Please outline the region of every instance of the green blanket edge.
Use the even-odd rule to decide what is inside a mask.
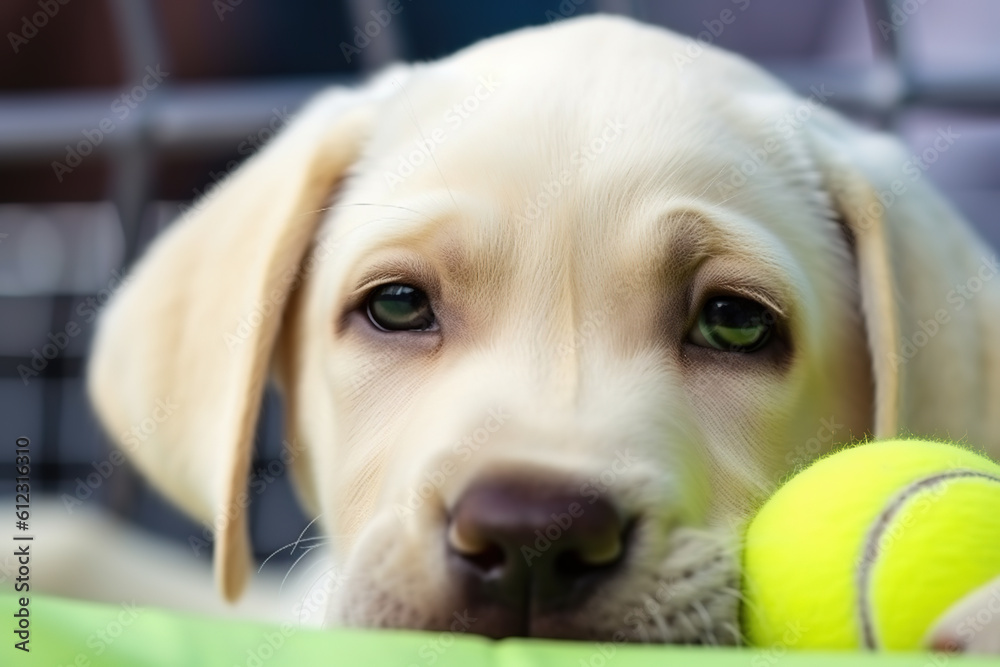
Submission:
[[[834,665],[936,667],[946,664],[975,666],[1000,665],[1000,660],[927,654],[886,654],[797,652],[774,646],[771,650],[609,644],[523,639],[493,641],[476,636],[404,631],[344,630],[318,630],[197,616],[124,604],[117,606],[32,595],[29,602],[30,636],[28,653],[15,649],[18,598],[8,594],[0,597],[7,626],[0,664],[86,667],[92,665],[103,667],[216,666],[269,667],[327,665],[446,667],[494,666],[501,667],[565,666],[580,667],[644,667],[682,665],[701,667],[822,667]]]

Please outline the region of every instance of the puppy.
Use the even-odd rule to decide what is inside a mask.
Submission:
[[[858,438],[913,434],[964,439],[1000,455],[1000,296],[993,253],[925,181],[906,177],[907,154],[893,139],[858,129],[735,55],[620,17],[588,17],[489,39],[435,63],[397,67],[361,88],[332,90],[313,100],[287,129],[157,240],[103,316],[89,369],[89,391],[104,423],[156,489],[216,532],[214,571],[223,597],[238,599],[252,568],[245,511],[252,441],[264,385],[272,375],[283,393],[289,462],[303,504],[333,539],[338,575],[331,583],[325,621],[331,625],[463,630],[484,635],[738,644],[740,527],[782,478],[835,446]],[[128,442],[127,433],[167,400],[178,407],[143,443]]]

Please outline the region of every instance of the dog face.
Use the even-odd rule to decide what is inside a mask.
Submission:
[[[906,429],[944,434],[956,427],[998,431],[969,405],[936,399],[930,380],[948,352],[930,349],[906,364],[893,355],[902,329],[917,321],[937,284],[906,273],[943,235],[960,240],[936,251],[938,280],[965,274],[982,253],[971,233],[933,197],[888,209],[877,200],[879,180],[894,169],[895,149],[796,97],[744,62],[711,49],[689,64],[675,59],[688,44],[664,31],[604,17],[520,32],[483,43],[437,64],[395,71],[362,91],[320,99],[206,204],[158,243],[103,321],[90,377],[95,402],[113,432],[126,431],[154,398],[175,397],[180,412],[132,456],[173,499],[217,527],[219,579],[226,595],[236,596],[247,572],[246,523],[232,508],[246,481],[249,442],[269,359],[284,394],[298,488],[333,538],[344,576],[326,615],[332,624],[467,630],[481,634],[724,643],[738,642],[739,528],[787,472],[848,439]],[[941,333],[979,351],[993,324],[977,319]],[[220,443],[200,460],[189,458],[197,442]],[[971,383],[985,372],[968,365]],[[977,384],[995,397],[996,382]]]
[[[416,74],[405,86],[419,116],[408,122],[403,105],[392,109],[353,173],[319,236],[331,254],[306,287],[291,349],[301,351],[286,377],[296,386],[293,416],[314,460],[308,469],[318,508],[347,545],[345,588],[331,614],[339,622],[444,628],[466,608],[488,634],[511,634],[523,620],[468,599],[477,592],[449,563],[448,520],[469,490],[498,477],[569,488],[562,514],[573,501],[590,513],[596,493],[607,497],[632,533],[620,571],[593,588],[591,602],[549,612],[540,598],[528,632],[557,636],[604,636],[623,630],[661,639],[697,639],[725,629],[706,627],[696,612],[700,603],[719,623],[735,625],[736,542],[731,523],[767,494],[797,455],[789,446],[822,439],[827,447],[871,428],[871,381],[850,252],[817,179],[798,175],[807,157],[801,147],[788,143],[749,185],[768,197],[718,197],[711,182],[732,167],[734,145],[741,155],[770,138],[765,132],[741,135],[736,108],[730,117],[687,116],[676,101],[707,109],[714,101],[680,85],[655,85],[661,69],[651,60],[624,85],[648,91],[641,101],[627,95],[615,72],[576,74],[558,62],[543,81],[518,66],[471,74],[444,85]],[[770,340],[756,350],[712,348],[698,330],[712,304],[732,295],[758,307],[766,322],[745,324],[769,331]],[[452,105],[473,94],[485,79],[496,88],[411,175],[398,182],[390,175],[415,147],[413,127],[427,136]],[[382,331],[376,321],[382,285],[418,288],[434,319],[412,330]],[[576,99],[588,83],[607,93],[587,106],[558,105],[542,116],[518,111],[545,88],[553,99]],[[665,589],[661,614],[674,622],[638,624],[646,595]],[[530,531],[505,557],[527,563],[545,542]]]

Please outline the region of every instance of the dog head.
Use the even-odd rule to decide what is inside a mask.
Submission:
[[[128,450],[138,466],[167,497],[217,530],[215,559],[221,591],[238,597],[251,567],[244,503],[254,428],[265,383],[272,371],[284,396],[291,464],[304,505],[323,520],[345,575],[327,611],[331,624],[467,630],[483,634],[695,642],[738,642],[739,525],[785,475],[845,440],[904,431],[996,439],[984,407],[997,398],[996,369],[981,366],[998,299],[992,288],[962,309],[947,305],[947,290],[977,274],[986,252],[965,225],[921,180],[887,201],[905,157],[893,141],[859,130],[740,59],[664,31],[620,19],[587,18],[490,39],[438,63],[397,69],[361,89],[328,93],[311,103],[286,130],[156,242],[102,319],[91,365],[89,390],[111,434],[124,434],[166,398],[179,405],[171,416]],[[918,354],[907,356],[899,346],[941,308],[950,316]],[[941,372],[955,380],[942,394]]]

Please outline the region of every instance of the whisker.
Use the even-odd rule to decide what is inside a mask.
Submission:
[[[754,613],[760,613],[759,607],[750,601],[746,595],[738,588],[732,587],[724,587],[718,590],[720,594],[731,596],[750,609]],[[736,628],[729,628],[739,643],[738,645],[747,645],[745,636]]]
[[[695,638],[699,636],[697,629],[683,610],[677,610],[676,614],[678,619],[682,621],[689,635],[693,638]]]
[[[304,551],[300,557],[295,560],[289,568],[288,571],[282,580],[281,584],[279,587],[279,592],[283,590],[285,583],[297,564],[304,558],[314,549],[318,548],[318,544],[317,546],[304,547]]]
[[[737,626],[731,623],[726,622],[721,624],[722,628],[728,631],[734,638],[736,642],[736,646],[743,646],[746,644],[744,636]]]
[[[692,607],[697,613],[705,627],[705,634],[707,638],[712,645],[718,645],[718,640],[712,630],[713,621],[708,611],[699,600],[694,600],[691,604]]]
[[[311,549],[323,546],[331,541],[331,538],[325,537],[317,537],[313,538],[307,538],[290,543],[276,550],[263,561],[258,571],[258,574],[270,560],[272,558],[286,549],[294,549],[294,547],[302,542],[310,541],[314,540],[323,541],[318,544],[309,545],[303,548]]]
[[[651,613],[650,615],[660,634],[660,642],[667,642],[670,632],[670,630],[661,614],[655,613]],[[647,609],[655,608],[659,606],[652,597],[647,594],[643,596],[643,600],[647,605]]]
[[[264,567],[274,556],[283,551],[290,548],[291,550],[290,554],[294,552],[295,547],[302,542],[304,533],[323,515],[321,514],[309,522],[302,531],[294,542],[285,545],[276,550],[266,558],[264,560],[258,570],[259,574]],[[306,538],[310,540],[315,538]]]
[[[264,567],[272,558],[286,549],[291,548],[297,543],[293,542],[281,547],[277,549],[262,562],[260,567],[257,572],[260,573]]]
[[[730,595],[733,597],[746,604],[751,604],[746,596],[737,588],[727,586],[719,589],[719,592],[723,594]]]
[[[300,533],[296,541],[296,546],[302,539],[305,534],[322,516],[322,514],[318,515],[307,524]],[[294,553],[294,545],[292,550]]]
[[[328,542],[333,540],[333,538],[327,535],[318,535],[320,536],[306,537],[296,540],[299,542],[307,542],[326,541]]]
[[[338,204],[341,207],[374,207],[398,209],[412,213],[423,217],[429,221],[433,221],[433,218],[425,213],[416,210],[411,208],[399,205],[363,202],[355,202],[353,203]],[[329,210],[335,207],[333,206],[320,210]]]
[[[433,218],[424,213],[401,206],[385,204],[369,203],[354,203],[352,204],[337,204],[303,212],[300,215],[304,217],[321,213],[332,210],[339,207],[354,206],[374,206],[379,207],[394,208],[408,211],[424,217],[429,221],[433,221]],[[376,217],[360,224],[338,237],[330,240],[333,245],[339,244],[345,238],[350,234],[355,232],[368,225],[387,220],[405,220],[405,218],[396,218]]]
[[[749,599],[740,589],[732,587],[724,587],[719,589],[720,593],[734,597],[753,612],[759,614],[761,610],[758,606]]]

